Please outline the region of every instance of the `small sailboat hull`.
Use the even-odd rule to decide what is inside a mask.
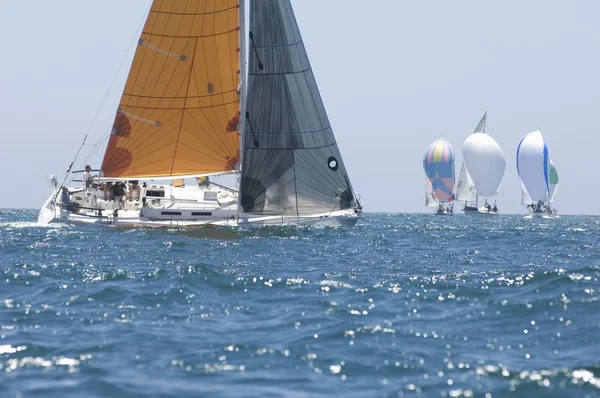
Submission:
[[[465,208],[463,211],[465,215],[476,216],[494,216],[499,214],[498,212],[490,211],[484,208],[475,209],[471,209]]]

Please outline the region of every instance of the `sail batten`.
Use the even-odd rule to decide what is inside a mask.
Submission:
[[[101,169],[106,177],[123,177],[148,178],[156,176],[176,176],[225,172],[235,169],[239,160],[240,69],[239,0],[154,0],[140,39],[121,100]]]

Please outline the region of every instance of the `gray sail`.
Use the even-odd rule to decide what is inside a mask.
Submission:
[[[250,2],[247,97],[243,138],[242,177],[240,187],[240,212],[261,215],[283,214],[288,215],[308,215],[350,208],[355,205],[353,191],[329,122],[289,0],[254,0]]]
[[[478,133],[485,133],[486,121],[487,115],[487,111],[486,111],[483,116],[479,123],[475,129],[473,134]]]

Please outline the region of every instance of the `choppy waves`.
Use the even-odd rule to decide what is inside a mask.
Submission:
[[[356,228],[292,228],[172,230],[117,230],[59,225],[36,226],[35,212],[0,210],[0,397],[124,397],[271,396],[275,397],[390,396],[492,397],[505,396],[600,396],[600,361],[598,357],[600,329],[600,252],[597,241],[600,225],[597,218],[566,216],[553,220],[528,220],[515,216],[499,216],[492,219],[425,215],[369,214]]]

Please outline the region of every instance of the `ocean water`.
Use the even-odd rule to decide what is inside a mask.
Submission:
[[[409,396],[444,397],[600,397],[600,217],[564,216],[558,219],[534,221],[517,216],[480,217],[393,214],[369,214],[354,228],[293,228],[174,230],[121,230],[60,225],[38,227],[34,210],[0,210],[0,397],[386,397]]]

